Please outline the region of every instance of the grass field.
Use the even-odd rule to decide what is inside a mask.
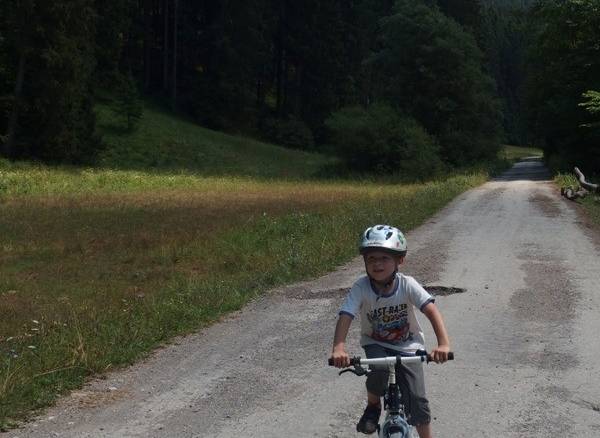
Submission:
[[[309,177],[332,160],[326,157],[237,139],[170,119],[164,114],[145,112],[145,123],[157,124],[156,132],[116,133],[103,157],[104,168],[49,167],[25,163],[15,164],[0,161],[0,429],[5,429],[52,402],[58,395],[81,385],[86,377],[131,363],[174,336],[196,330],[274,286],[326,273],[355,255],[357,234],[371,223],[393,223],[408,232],[460,193],[484,182],[488,175],[483,171],[473,171],[422,184],[399,184],[363,181],[319,181]],[[165,124],[175,123],[173,137],[186,139],[188,159],[177,157],[177,149],[164,155],[169,162],[136,164],[147,145],[147,156],[161,157],[161,145],[168,143]],[[207,168],[204,159],[193,160],[193,153],[208,147],[206,142],[212,135],[222,157],[228,156],[230,148],[240,147],[230,161],[219,159]],[[264,150],[255,161],[251,156],[256,148]]]

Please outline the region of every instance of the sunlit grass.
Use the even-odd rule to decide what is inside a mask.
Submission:
[[[329,182],[252,179],[248,177],[203,177],[187,174],[154,174],[149,172],[3,166],[1,171],[0,238],[0,426],[50,403],[57,394],[80,385],[86,376],[134,361],[172,336],[194,330],[247,302],[250,298],[273,286],[327,272],[354,255],[358,232],[369,224],[389,222],[409,231],[458,194],[485,181],[485,172],[450,177],[441,181],[414,185],[377,184],[365,182]]]

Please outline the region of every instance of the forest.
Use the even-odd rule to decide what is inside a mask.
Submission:
[[[505,0],[318,0],[294,1],[184,0],[5,0],[0,3],[0,155],[7,159],[72,164],[93,164],[104,143],[96,125],[95,104],[108,100],[123,117],[124,129],[134,130],[149,100],[184,116],[200,125],[225,132],[240,133],[290,147],[336,155],[354,170],[415,173],[467,165],[495,157],[502,143],[543,147],[546,159],[556,170],[582,161],[597,171],[600,165],[600,0],[529,1]]]

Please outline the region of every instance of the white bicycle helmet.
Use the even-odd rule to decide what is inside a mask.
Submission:
[[[407,252],[407,242],[402,232],[398,229],[389,225],[376,225],[366,229],[362,235],[361,242],[359,248],[359,252],[363,255],[370,250],[381,250],[401,256],[405,256]]]

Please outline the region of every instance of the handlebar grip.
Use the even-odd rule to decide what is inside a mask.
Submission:
[[[447,360],[454,360],[454,353],[449,351]],[[429,362],[433,361],[433,359],[431,355],[429,354],[427,354],[427,362]]]
[[[360,359],[362,359],[358,356],[350,358],[350,361],[349,366],[353,366],[360,365]],[[334,366],[334,363],[332,358],[329,358],[328,361],[328,365],[330,366]]]

